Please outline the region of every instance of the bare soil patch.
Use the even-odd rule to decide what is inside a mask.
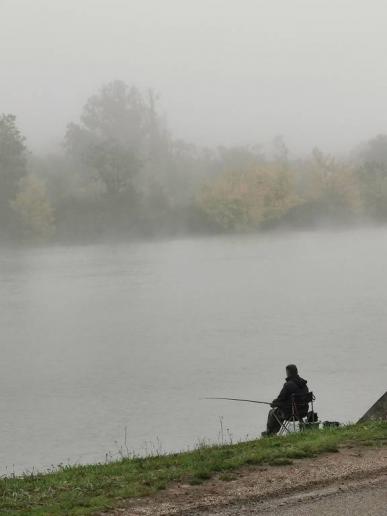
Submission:
[[[253,503],[260,506],[259,512],[268,510],[274,505],[290,503],[293,496],[297,501],[315,496],[319,497],[334,493],[338,490],[353,489],[366,483],[381,482],[387,478],[387,447],[362,447],[349,445],[340,448],[338,453],[325,454],[315,458],[295,460],[292,464],[279,466],[249,466],[225,475],[219,475],[201,485],[194,486],[183,483],[177,483],[166,490],[148,498],[129,500],[124,507],[114,510],[111,515],[152,516],[214,514],[225,515],[232,514],[257,514],[256,510],[248,512],[243,510]]]

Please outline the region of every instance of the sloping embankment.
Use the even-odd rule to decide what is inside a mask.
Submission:
[[[277,437],[223,446],[201,447],[191,452],[144,458],[125,459],[115,463],[84,466],[64,467],[52,473],[28,475],[21,478],[0,478],[0,514],[59,515],[85,515],[113,511],[121,507],[120,513],[135,514],[140,508],[139,499],[153,494],[151,503],[164,500],[177,501],[177,507],[188,497],[184,490],[188,489],[189,493],[198,492],[197,499],[202,502],[207,489],[216,478],[227,492],[239,476],[247,471],[257,473],[265,485],[283,489],[286,485],[286,477],[273,481],[273,475],[281,475],[282,467],[291,468],[298,459],[314,458],[310,463],[311,470],[318,472],[323,466],[314,457],[344,449],[344,445],[354,447],[367,444],[378,447],[387,442],[387,422],[371,422],[337,429],[317,431],[307,431],[285,437]],[[295,471],[290,478],[289,488],[295,488]],[[184,494],[181,499],[173,498],[174,489]],[[236,496],[246,481],[246,477],[237,489]],[[130,499],[135,500],[135,505],[128,503]],[[341,452],[330,456],[341,457]],[[158,514],[154,505],[152,514]],[[305,474],[300,472],[300,478],[305,478]],[[332,471],[330,465],[325,471]],[[225,496],[221,491],[220,498]]]
[[[363,515],[386,515],[387,497],[387,442],[382,445],[375,442],[372,447],[356,444],[341,445],[338,452],[325,454],[313,459],[299,459],[290,465],[274,467],[245,467],[229,476],[227,480],[218,475],[202,486],[191,486],[185,483],[178,483],[164,492],[148,499],[134,500],[112,514],[136,516],[167,516],[171,515],[200,516],[236,516],[262,514],[270,515],[333,514],[349,514],[348,509],[352,503],[353,514]],[[367,510],[360,512],[360,504],[366,506]]]

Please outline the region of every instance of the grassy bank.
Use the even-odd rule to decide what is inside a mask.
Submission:
[[[372,423],[345,427],[340,429],[317,431],[309,431],[288,436],[263,439],[223,446],[202,447],[190,452],[149,458],[125,459],[115,463],[84,466],[65,467],[53,473],[28,475],[19,478],[4,478],[0,480],[0,512],[4,514],[61,515],[84,515],[119,505],[123,498],[145,496],[167,487],[170,482],[181,480],[196,484],[204,481],[217,472],[221,472],[221,478],[227,479],[231,471],[246,465],[268,464],[273,466],[290,463],[294,459],[313,456],[326,452],[335,452],[341,444],[348,443],[371,445],[379,445],[387,442],[387,423]]]

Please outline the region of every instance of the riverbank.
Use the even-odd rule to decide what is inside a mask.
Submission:
[[[166,490],[150,497],[128,500],[125,506],[112,512],[100,513],[99,516],[251,516],[259,515],[272,516],[308,516],[318,514],[322,516],[351,516],[355,514],[359,516],[385,516],[387,504],[387,445],[366,446],[354,442],[340,445],[337,453],[325,453],[317,457],[296,459],[287,465],[272,467],[261,465],[244,467],[236,470],[225,483],[220,474],[215,474],[212,479],[200,486],[192,486],[179,482],[175,483]]]
[[[244,468],[272,468],[275,472],[280,466],[291,465],[293,460],[317,456],[330,452],[337,452],[341,446],[371,446],[379,447],[387,444],[387,423],[368,423],[329,430],[313,431],[282,437],[256,440],[223,446],[204,446],[190,452],[155,457],[126,459],[113,463],[84,466],[62,467],[51,473],[27,475],[15,478],[4,478],[0,480],[1,497],[0,502],[0,512],[8,514],[57,515],[61,514],[80,515],[111,511],[115,508],[128,506],[127,500],[149,496],[166,489],[177,482],[196,487],[216,476],[222,482],[232,481],[236,473]]]

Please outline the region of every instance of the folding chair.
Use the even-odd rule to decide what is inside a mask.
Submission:
[[[299,431],[312,428],[319,428],[319,423],[317,415],[314,409],[314,405],[315,397],[312,391],[304,395],[294,394],[291,397],[291,416],[283,420],[274,413],[274,416],[281,427],[277,435],[282,435],[288,433],[297,431],[297,425]],[[309,408],[309,403],[310,405],[310,411]]]

